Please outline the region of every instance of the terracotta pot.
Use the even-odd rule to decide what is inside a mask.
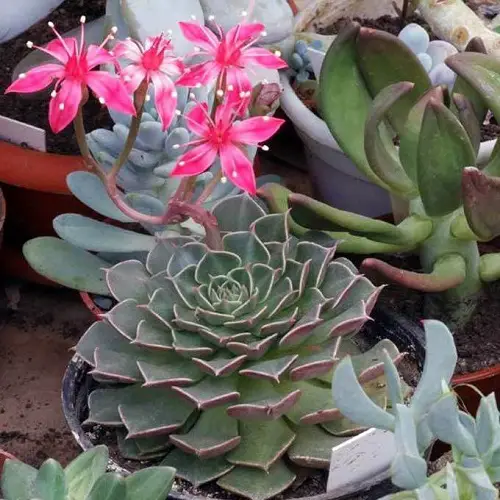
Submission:
[[[78,156],[62,155],[40,152],[6,142],[0,140],[0,180],[2,184],[6,202],[9,207],[9,216],[5,225],[5,243],[0,260],[0,268],[7,274],[45,284],[50,283],[34,273],[22,256],[21,247],[24,242],[37,236],[53,235],[52,220],[58,215],[69,212],[93,215],[93,211],[81,203],[72,196],[66,184],[66,176],[72,172],[86,169],[82,158]]]
[[[81,291],[80,296],[84,304],[89,310],[95,318],[96,320],[100,320],[105,313],[105,311],[104,311],[98,307],[88,292],[85,292]]]

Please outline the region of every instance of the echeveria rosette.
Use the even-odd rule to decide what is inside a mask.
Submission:
[[[32,42],[28,42],[28,47],[35,48],[56,59],[58,63],[50,63],[38,66],[25,73],[20,74],[18,79],[9,86],[6,92],[31,93],[39,91],[48,87],[56,80],[55,89],[52,93],[49,108],[49,123],[54,133],[59,133],[71,123],[75,118],[82,102],[85,98],[84,91],[89,87],[94,92],[101,102],[111,109],[130,115],[135,115],[135,110],[131,96],[121,81],[108,72],[96,70],[97,66],[104,64],[115,63],[115,57],[104,47],[113,34],[109,35],[100,46],[94,45],[85,46],[84,25],[86,19],[82,16],[81,21],[82,30],[80,43],[74,38],[63,38],[55,29],[53,23],[49,23],[57,38],[49,43],[46,47],[37,47]]]
[[[328,468],[332,447],[361,429],[342,417],[331,401],[330,381],[333,367],[341,356],[340,337],[356,333],[365,324],[380,292],[344,258],[334,259],[335,245],[330,239],[326,245],[290,236],[285,215],[268,215],[258,202],[243,194],[222,200],[213,209],[223,233],[223,251],[214,251],[189,237],[160,242],[150,253],[146,265],[136,261],[125,261],[107,271],[107,283],[118,304],[85,333],[75,351],[92,366],[95,380],[126,385],[98,387],[89,397],[89,416],[86,423],[118,427],[118,443],[125,458],[143,459],[166,456],[163,463],[177,468],[178,475],[197,486],[216,479],[222,488],[256,500],[267,499],[286,489],[296,479],[289,463],[316,468]],[[385,408],[385,386],[379,378],[383,371],[382,350],[386,349],[395,360],[401,358],[396,348],[386,340],[366,354],[355,357],[358,374],[373,400]]]

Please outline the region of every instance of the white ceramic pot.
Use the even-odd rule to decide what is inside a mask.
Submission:
[[[281,107],[292,122],[305,147],[307,160],[307,168],[310,174],[313,184],[321,198],[327,203],[339,209],[350,211],[366,216],[377,217],[392,212],[390,198],[387,192],[374,184],[361,174],[353,163],[342,151],[330,132],[325,122],[306,107],[294,91],[286,74],[282,72],[281,79],[283,94],[281,98]],[[496,140],[483,142],[480,147],[478,163],[483,164],[488,160]]]

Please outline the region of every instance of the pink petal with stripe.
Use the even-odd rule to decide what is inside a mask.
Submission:
[[[256,181],[252,163],[243,151],[234,145],[230,144],[223,147],[220,152],[220,157],[222,169],[224,173],[230,181],[241,189],[253,195],[256,195]]]
[[[282,59],[266,49],[260,48],[249,48],[244,51],[240,59],[241,63],[246,66],[252,65],[256,65],[261,66],[268,69],[282,69],[288,67],[287,63]]]
[[[197,23],[185,22],[180,22],[179,25],[185,38],[204,50],[213,53],[216,51],[219,44],[219,40],[211,30]]]
[[[172,176],[192,176],[201,174],[212,166],[217,156],[217,150],[210,143],[205,143],[201,145],[193,148],[183,155],[181,157],[171,173]]]
[[[194,65],[187,69],[183,75],[176,82],[178,86],[195,87],[200,84],[204,86],[212,83],[219,77],[221,70],[220,66],[216,63],[212,61],[208,61],[206,62]]]
[[[5,92],[6,93],[14,92],[21,93],[30,93],[39,91],[49,86],[53,80],[62,78],[64,74],[64,68],[58,64],[46,64],[33,68],[27,72],[24,77],[19,78],[10,85]]]
[[[208,106],[207,103],[199,103],[188,112],[185,116],[189,130],[195,134],[200,137],[204,137],[210,133],[210,127]]]
[[[80,82],[75,80],[65,80],[60,86],[58,91],[55,97],[51,98],[49,105],[49,123],[54,133],[58,133],[67,127],[75,118],[79,108],[82,97],[82,87]]]
[[[230,131],[231,139],[235,142],[251,145],[257,145],[262,142],[267,140],[275,134],[283,124],[285,120],[269,117],[255,117],[234,124]]]
[[[171,79],[167,76],[158,72],[156,72],[151,75],[151,79],[155,90],[155,105],[161,121],[163,130],[166,130],[171,124],[174,117],[177,104],[177,93],[174,85]]]
[[[102,71],[91,71],[86,78],[86,82],[98,98],[103,98],[107,107],[123,113],[135,116],[136,112],[133,104],[132,97],[121,80],[108,72]]]

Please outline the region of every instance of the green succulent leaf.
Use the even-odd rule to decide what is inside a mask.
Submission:
[[[407,45],[397,37],[387,32],[361,27],[357,42],[357,62],[371,95],[374,96],[390,85],[405,81],[414,82],[413,90],[400,99],[389,111],[390,122],[398,134],[403,130],[409,111],[417,101],[431,86],[428,74],[420,63],[415,55]],[[387,70],[387,57],[390,57],[390,71]]]
[[[358,24],[352,24],[337,36],[327,52],[322,66],[318,96],[319,109],[332,134],[344,152],[349,156],[359,169],[369,180],[382,187],[386,186],[372,170],[364,153],[364,141],[363,130],[369,111],[371,103],[371,98],[356,63],[357,59],[357,40],[360,29]],[[390,141],[389,135],[385,140]]]
[[[125,480],[127,492],[126,500],[136,500],[142,496],[146,496],[148,500],[165,500],[172,487],[175,476],[175,469],[168,467],[150,467],[144,470],[138,471],[127,477]]]
[[[20,500],[31,500],[35,493],[35,483],[37,475],[37,470],[34,468],[19,461],[9,459],[4,463],[1,481],[1,487],[3,495],[9,500],[11,499]]]
[[[49,459],[43,463],[38,472],[34,485],[36,493],[36,497],[42,500],[58,500],[65,499],[67,491],[67,487],[64,470],[60,464],[53,459]]]
[[[418,149],[418,170],[417,175],[420,195],[427,214],[431,216],[443,216],[457,209],[461,204],[462,197],[461,184],[463,169],[475,164],[475,154],[467,132],[450,110],[432,98],[425,109]]]
[[[24,256],[34,270],[43,276],[61,285],[74,289],[106,296],[110,293],[106,285],[104,269],[110,267],[106,261],[84,250],[57,238],[51,237],[39,237],[26,242],[23,247]]]
[[[87,496],[86,500],[122,500],[127,497],[127,491],[125,479],[116,473],[108,473],[99,477]]]

